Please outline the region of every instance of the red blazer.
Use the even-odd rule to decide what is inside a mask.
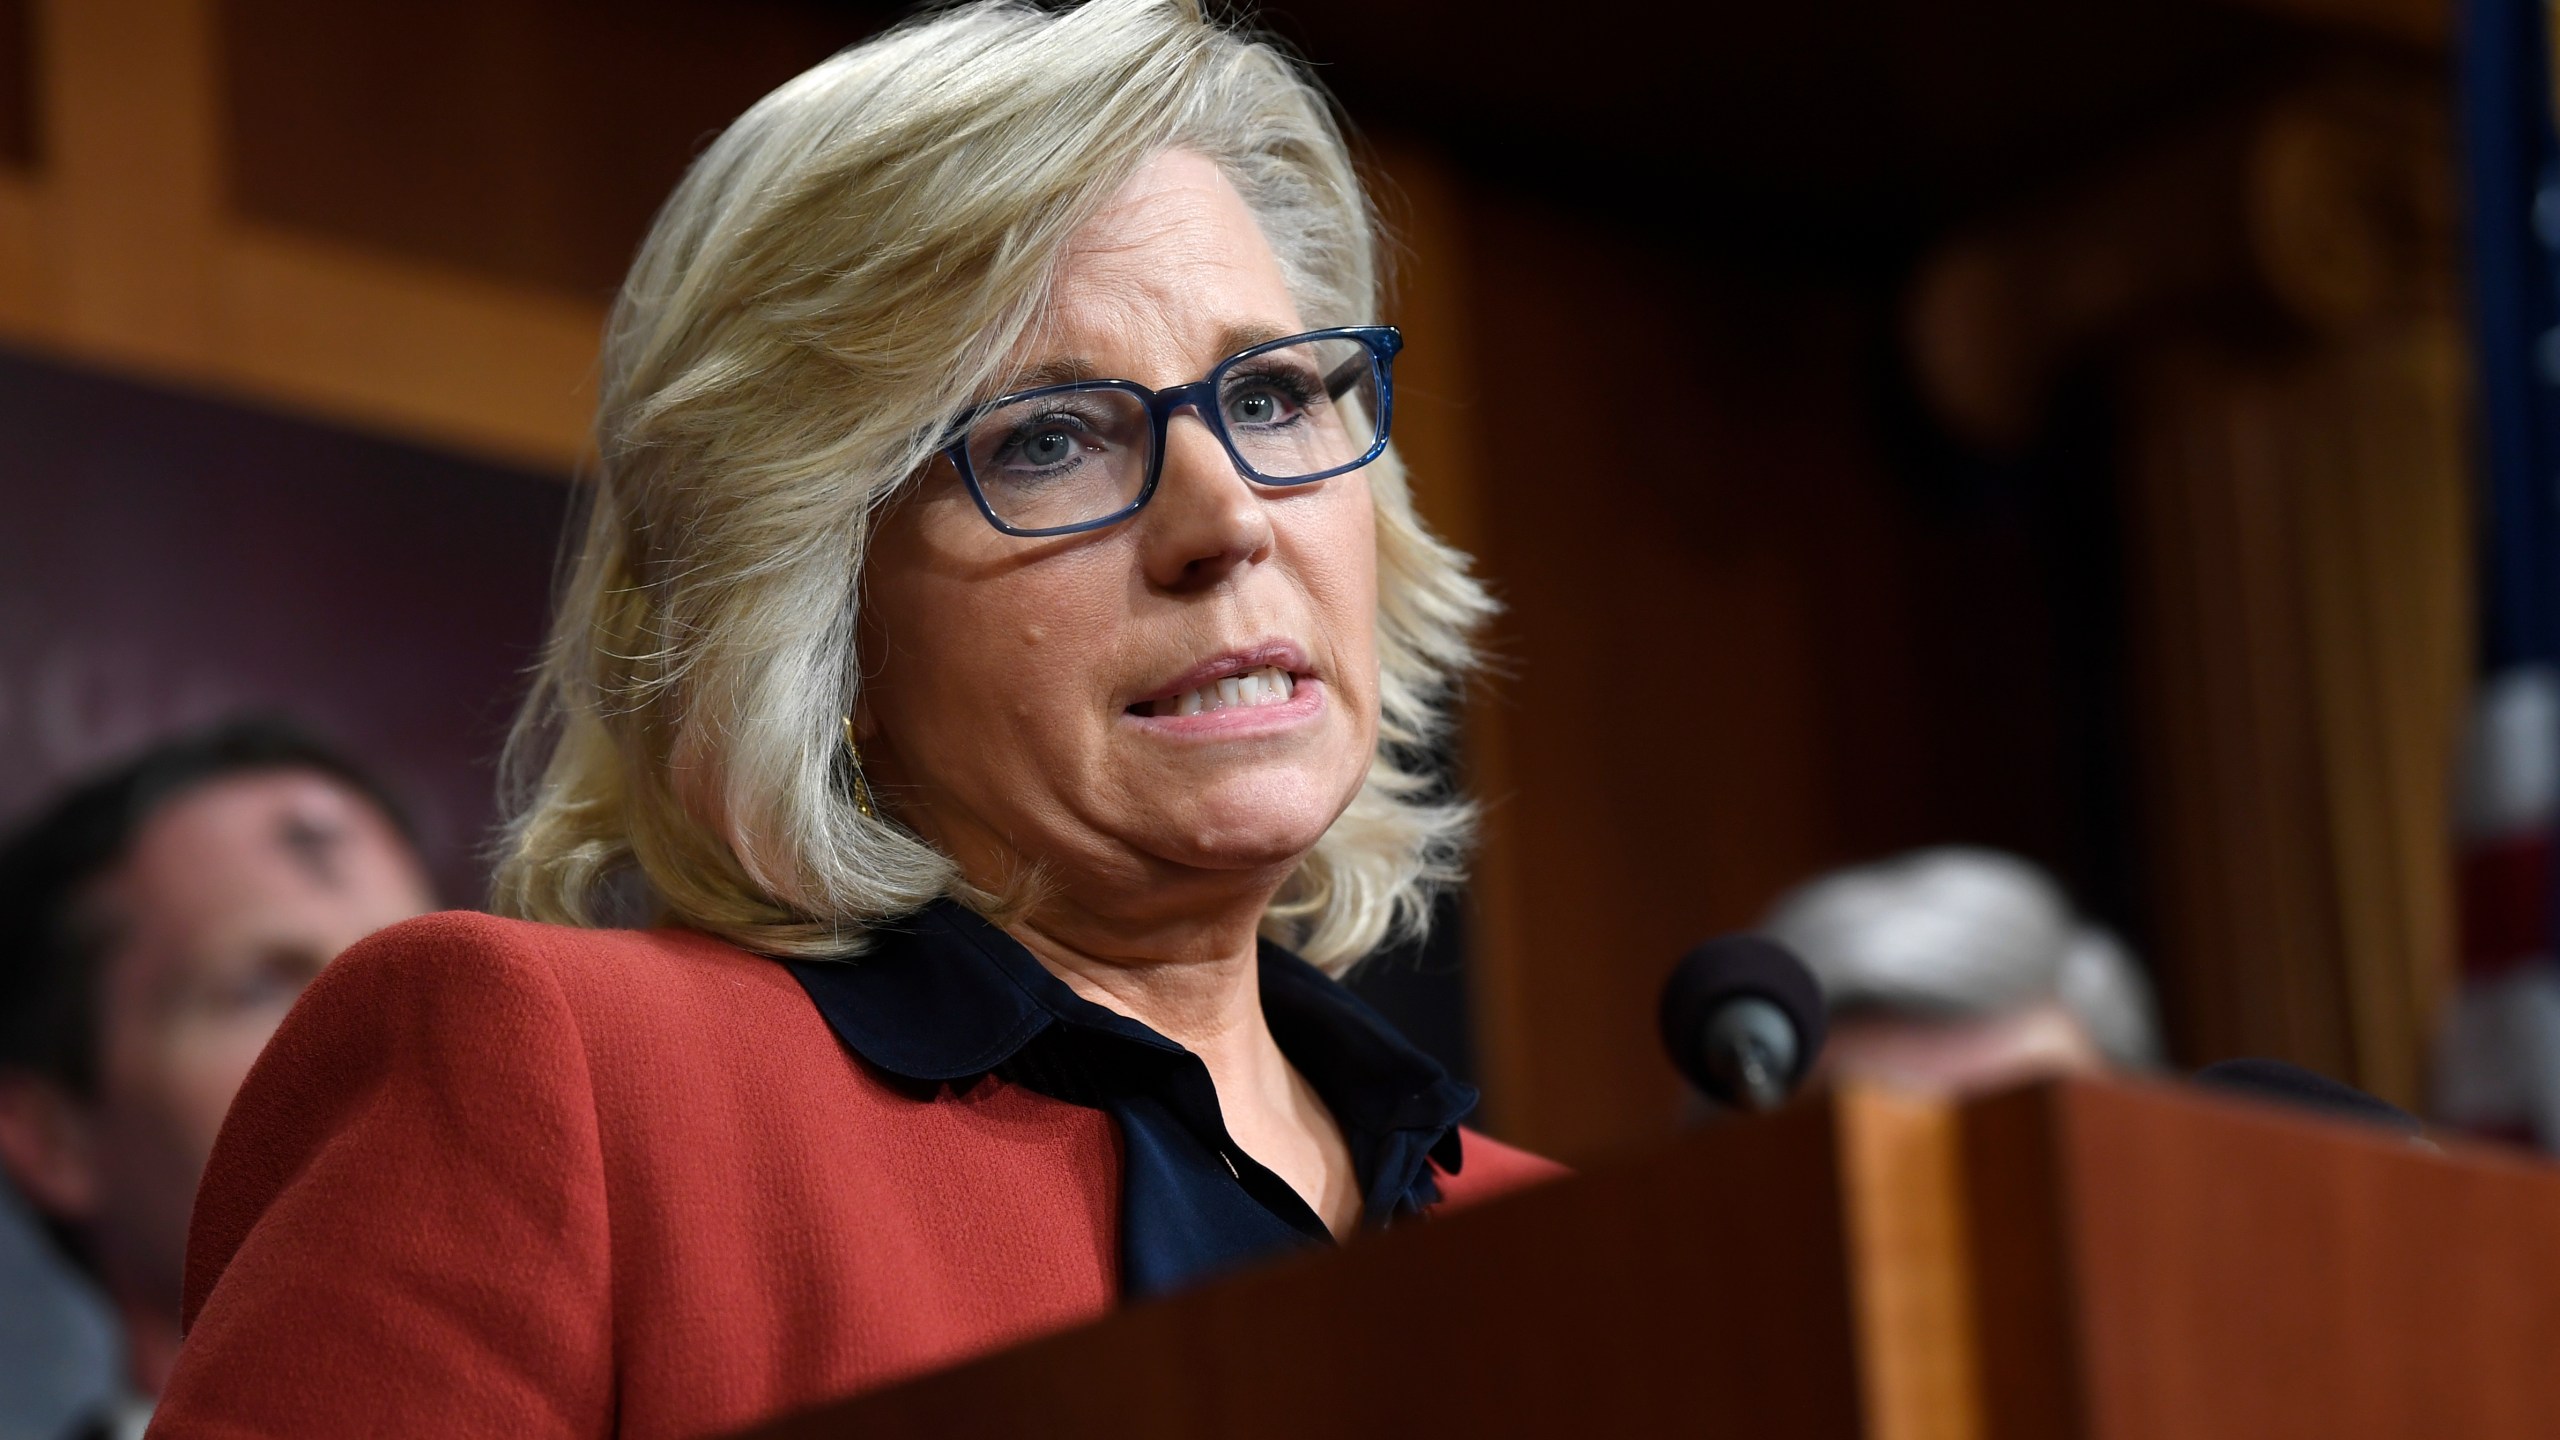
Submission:
[[[1115,1300],[1120,1142],[1107,1117],[993,1078],[928,1097],[883,1080],[848,1055],[786,968],[697,933],[570,930],[454,912],[397,925],[349,951],[312,986],[251,1074],[226,1123],[196,1202],[183,1301],[187,1336],[151,1432],[156,1436],[699,1436],[870,1387],[1097,1315]],[[1461,1173],[1438,1178],[1451,1208],[1558,1172],[1553,1165],[1468,1132]]]

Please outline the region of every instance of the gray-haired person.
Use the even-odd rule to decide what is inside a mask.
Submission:
[[[2118,937],[2081,917],[2054,879],[2023,858],[1987,849],[1941,846],[1820,876],[1779,898],[1762,929],[1800,954],[1822,985],[1832,1015],[1822,1074],[1941,1092],[1975,1092],[2047,1074],[2148,1068],[2160,1059],[2150,983]]]

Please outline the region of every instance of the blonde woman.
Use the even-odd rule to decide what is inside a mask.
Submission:
[[[933,16],[825,63],[762,101],[710,148],[669,202],[628,279],[607,338],[593,514],[517,750],[529,773],[498,881],[504,919],[450,914],[394,927],[332,967],[288,1022],[232,1112],[198,1206],[189,1258],[186,1341],[160,1417],[166,1434],[695,1435],[862,1388],[1299,1247],[1327,1244],[1535,1179],[1551,1168],[1460,1128],[1474,1098],[1328,978],[1424,914],[1429,887],[1451,878],[1469,817],[1418,774],[1487,603],[1461,559],[1417,523],[1388,438],[1398,335],[1379,322],[1369,212],[1322,99],[1283,57],[1204,21],[1190,0],[1101,0],[1058,16],[1000,3]],[[635,892],[660,919],[650,930],[599,928]]]

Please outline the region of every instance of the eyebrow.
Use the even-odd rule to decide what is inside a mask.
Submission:
[[[1085,356],[1067,356],[1048,359],[1013,373],[1000,386],[997,393],[1004,396],[1055,385],[1079,383],[1101,377],[1098,366]],[[1265,324],[1228,325],[1218,333],[1217,354],[1221,360],[1240,352],[1296,332]]]
[[[1295,332],[1268,325],[1231,325],[1221,332],[1219,343],[1219,354],[1222,359],[1266,342],[1279,339]]]
[[[1010,394],[1053,385],[1074,383],[1099,378],[1097,368],[1092,361],[1083,357],[1061,357],[1047,360],[1014,373],[999,387],[998,394]]]

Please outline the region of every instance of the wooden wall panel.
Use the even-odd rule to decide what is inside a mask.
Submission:
[[[1785,441],[1750,433],[1735,395],[1719,394],[1720,359],[1695,340],[1701,299],[1666,265],[1631,266],[1600,239],[1517,212],[1485,216],[1474,229],[1478,347],[1470,402],[1481,424],[1485,561],[1508,610],[1494,637],[1500,673],[1481,708],[1503,717],[1508,780],[1484,794],[1501,891],[1511,924],[1485,927],[1476,976],[1494,1123],[1523,1144],[1583,1156],[1659,1131],[1675,1112],[1678,1089],[1651,1030],[1654,994],[1674,959],[1701,936],[1746,923],[1769,895],[1822,859],[1830,800],[1820,765],[1821,705],[1808,591],[1819,579],[1774,542],[1771,475],[1790,488],[1821,484],[1817,463],[1836,472],[1854,459],[1786,454]],[[1658,413],[1623,412],[1635,376],[1665,382]]]
[[[218,315],[236,383],[318,414],[346,419],[395,433],[462,441],[481,453],[563,474],[582,458],[595,403],[596,358],[603,317],[595,305],[566,296],[426,267],[307,235],[243,226],[226,233],[220,249]]]
[[[0,0],[0,172],[32,170],[38,162],[37,113],[37,69],[31,0]]]
[[[711,5],[670,0],[403,0],[353,5],[324,0],[222,0],[225,119],[234,140],[230,184],[237,209],[257,221],[596,301],[610,297],[656,209],[699,148],[760,96],[832,52],[881,28],[899,6],[767,0]]]
[[[40,234],[40,210],[34,185],[0,172],[0,333],[28,333],[38,328],[43,295],[44,252]]]
[[[565,474],[583,452],[600,305],[555,291],[512,284],[243,221],[229,208],[225,182],[234,139],[220,121],[221,47],[216,0],[50,0],[37,10],[45,66],[39,96],[47,162],[32,175],[0,170],[0,337],[83,362],[262,401]]]
[[[48,271],[52,317],[87,355],[162,373],[202,372],[213,357],[212,238],[218,226],[223,137],[206,119],[215,111],[214,18],[209,0],[51,0],[45,11],[48,234],[56,262]]]

